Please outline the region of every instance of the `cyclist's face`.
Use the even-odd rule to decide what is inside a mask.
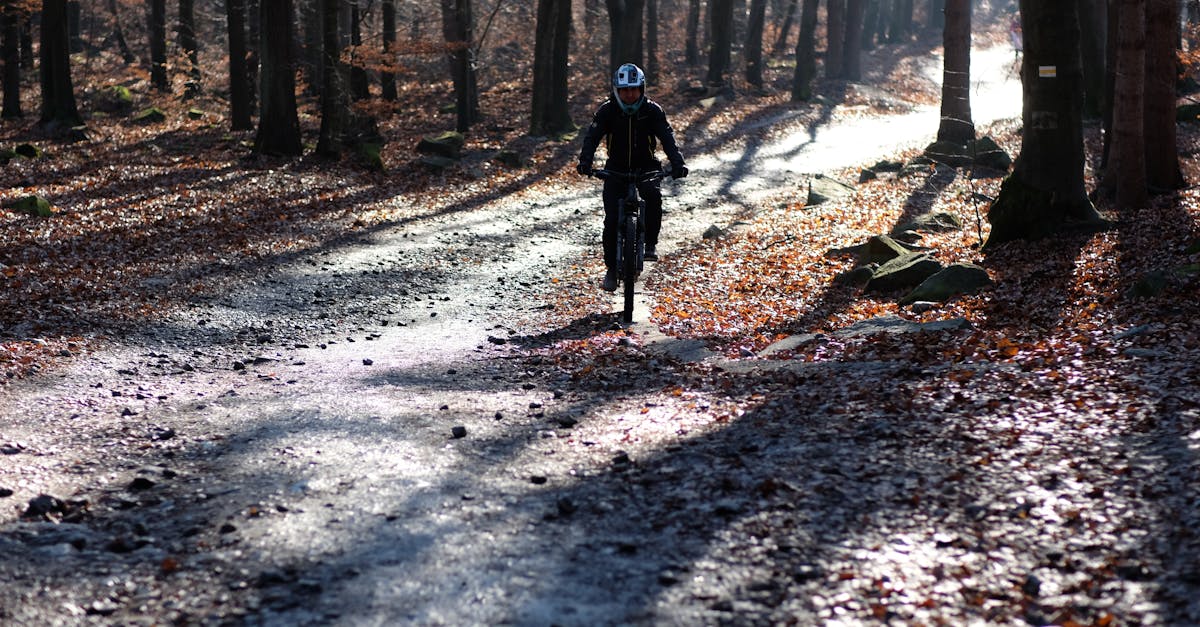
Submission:
[[[641,92],[639,88],[635,87],[622,87],[617,89],[618,95],[623,103],[630,105],[634,104],[641,97]]]

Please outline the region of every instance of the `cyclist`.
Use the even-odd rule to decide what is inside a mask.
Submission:
[[[607,160],[604,168],[623,172],[659,170],[662,164],[654,157],[656,143],[660,143],[671,165],[671,176],[676,179],[687,177],[688,170],[675,140],[674,133],[661,106],[645,96],[645,74],[637,65],[627,63],[620,66],[613,75],[611,97],[598,108],[586,133],[578,160],[577,171],[586,176],[591,174],[594,155],[601,139],[606,139]],[[606,273],[601,286],[605,291],[614,291],[617,285],[616,246],[618,223],[618,202],[626,190],[626,183],[611,179],[605,181],[603,192],[605,215],[602,241]],[[656,247],[661,226],[662,197],[658,181],[640,184],[638,190],[646,204],[644,260],[657,260]]]

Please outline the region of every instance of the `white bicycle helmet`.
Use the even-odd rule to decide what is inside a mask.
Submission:
[[[616,71],[613,77],[613,97],[624,113],[631,114],[637,111],[645,100],[645,87],[646,81],[644,72],[637,66],[631,63],[627,63],[620,66]],[[620,98],[618,90],[622,88],[635,87],[641,89],[642,96],[633,104],[625,104]]]

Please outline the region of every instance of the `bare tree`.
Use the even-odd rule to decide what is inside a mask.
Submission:
[[[1049,236],[1069,226],[1096,226],[1104,223],[1088,198],[1084,181],[1085,155],[1083,141],[1082,106],[1082,80],[1079,21],[1075,2],[1045,2],[1041,0],[1020,0],[1020,12],[1024,43],[1021,68],[1023,89],[1022,124],[1022,144],[1011,175],[1003,182],[999,195],[988,210],[992,230],[984,247],[992,247],[1014,240]]]
[[[149,0],[149,26],[148,30],[150,54],[151,74],[151,84],[154,89],[163,92],[170,92],[170,86],[166,70],[167,57],[166,48],[166,13],[165,0]]]
[[[1142,208],[1148,203],[1148,195],[1146,186],[1145,139],[1143,123],[1146,56],[1146,23],[1145,16],[1146,0],[1117,0],[1118,37],[1117,42],[1113,107],[1113,135],[1110,157],[1102,187],[1114,189],[1118,206],[1128,208]]]
[[[252,127],[251,86],[247,79],[247,59],[245,13],[245,0],[226,0],[226,10],[229,52],[230,112],[232,130],[248,130]]]
[[[43,0],[41,19],[40,66],[40,77],[42,96],[40,123],[49,128],[57,130],[82,125],[82,119],[78,112],[71,78],[69,40],[66,4],[65,0]]]
[[[327,157],[340,157],[344,144],[344,140],[349,124],[349,99],[346,87],[346,68],[340,57],[341,49],[338,28],[338,18],[339,0],[319,0],[319,15],[321,26],[322,85],[320,98],[321,124],[315,153]]]
[[[568,97],[568,60],[571,12],[571,0],[539,0],[536,30],[532,104],[530,133],[534,135],[555,135],[575,129],[574,124],[570,117]]]
[[[264,26],[261,50],[261,104],[262,108],[253,150],[260,154],[287,156],[302,154],[302,146],[295,91],[295,64],[292,51],[292,0],[260,0],[260,23]]]
[[[731,52],[734,26],[732,17],[733,9],[732,0],[711,0],[709,7],[709,24],[712,36],[707,77],[707,83],[712,87],[723,86],[726,81],[726,74],[731,64]]]
[[[750,85],[761,89],[763,85],[763,34],[766,6],[766,0],[751,0],[749,19],[746,33],[745,54],[745,79]]]
[[[1176,53],[1176,31],[1181,19],[1179,3],[1174,0],[1146,0],[1146,59],[1144,119],[1146,154],[1145,158],[1147,183],[1151,191],[1178,189],[1186,185],[1181,171],[1177,146],[1176,111],[1176,87],[1178,64]]]
[[[632,63],[643,66],[643,20],[644,0],[606,0],[610,26],[610,71],[615,71],[622,63]]]
[[[819,0],[803,0],[800,23],[800,28],[796,48],[796,64],[791,95],[791,100],[808,100],[812,95],[811,83],[816,74],[815,35],[818,16],[818,8]]]
[[[851,81],[857,81],[861,79],[861,65],[862,39],[864,22],[865,0],[846,0],[845,30],[843,50],[843,69],[842,76]]]
[[[689,0],[686,26],[685,47],[685,62],[690,66],[695,66],[699,64],[700,51],[699,40],[701,5],[701,0]]]
[[[846,0],[826,0],[826,22],[827,26],[824,74],[827,78],[839,78],[843,76],[844,42],[846,6]]]
[[[386,67],[390,67],[396,61],[393,57],[396,41],[396,9],[395,0],[382,0],[382,46]],[[386,69],[380,72],[381,94],[385,100],[392,101],[397,100],[397,94],[394,74]]]
[[[201,87],[201,73],[195,23],[195,0],[179,0],[179,22],[178,39],[180,47],[184,53],[188,63],[187,73],[188,79],[185,89],[185,97],[193,97],[199,94]]]
[[[964,145],[975,138],[970,99],[970,64],[971,30],[970,0],[946,0],[945,26],[943,32],[944,65],[941,98],[941,119],[937,136],[938,141],[950,141]]]
[[[457,128],[459,132],[466,132],[479,118],[478,91],[473,48],[474,41],[472,7],[471,0],[442,0],[443,35],[446,42],[456,96]]]
[[[14,2],[9,0],[0,5],[0,35],[3,39],[0,54],[3,64],[3,107],[0,117],[7,119],[23,118],[20,99],[20,90],[21,84],[19,42],[20,36],[18,24],[20,13]]]

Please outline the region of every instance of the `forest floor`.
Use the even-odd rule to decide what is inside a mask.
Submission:
[[[52,199],[57,211],[47,219],[0,212],[4,383],[0,411],[0,621],[18,624],[862,624],[1194,624],[1200,621],[1200,408],[1196,290],[1197,188],[1162,196],[1146,211],[1108,213],[1114,229],[978,251],[988,225],[981,215],[1001,180],[943,168],[860,183],[845,199],[807,207],[807,183],[816,172],[854,182],[862,165],[915,155],[929,138],[881,149],[869,136],[843,146],[851,162],[809,161],[793,138],[821,145],[821,128],[859,128],[937,103],[926,62],[882,63],[922,55],[878,55],[869,67],[875,87],[822,84],[827,101],[788,105],[780,67],[773,90],[724,102],[663,93],[695,174],[668,188],[664,254],[645,275],[634,325],[617,325],[614,298],[598,290],[598,185],[571,175],[575,142],[531,139],[489,117],[459,168],[431,174],[404,153],[422,127],[404,126],[381,174],[310,159],[283,161],[244,158],[246,136],[225,132],[217,115],[171,117],[164,127],[131,127],[122,119],[94,119],[82,145],[44,143],[49,157],[6,165],[3,200],[35,191]],[[993,288],[926,309],[831,282],[854,261],[836,253],[930,208],[956,215],[965,226],[921,238],[941,262],[969,261],[988,269]],[[1186,179],[1198,181],[1196,129],[1180,127]],[[1014,154],[1020,141],[1013,121],[984,129]],[[524,152],[527,166],[513,170],[488,160],[502,146]],[[791,349],[769,355],[768,346],[790,336]],[[35,136],[6,126],[6,143]]]

